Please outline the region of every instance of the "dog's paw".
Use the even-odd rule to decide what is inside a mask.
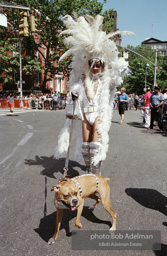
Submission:
[[[75,223],[75,226],[79,228],[82,228],[82,224],[80,223]]]
[[[116,231],[116,228],[115,230],[112,226],[109,230],[110,231]]]
[[[51,245],[55,243],[55,240],[52,238],[50,238],[48,242],[48,245]]]

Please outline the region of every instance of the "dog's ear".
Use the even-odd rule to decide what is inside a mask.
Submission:
[[[51,190],[52,191],[58,192],[60,187],[58,186],[60,185],[56,185],[52,187]]]

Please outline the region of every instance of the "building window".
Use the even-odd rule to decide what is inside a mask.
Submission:
[[[166,51],[161,51],[161,55],[164,56],[166,56]]]
[[[56,91],[62,93],[63,93],[64,87],[64,82],[63,75],[56,75]]]
[[[35,87],[38,88],[39,88],[39,72],[37,70],[35,73]]]

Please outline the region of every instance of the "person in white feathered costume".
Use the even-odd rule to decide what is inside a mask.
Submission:
[[[72,69],[69,80],[69,93],[67,103],[72,99],[77,101],[76,105],[78,114],[81,120],[80,135],[78,133],[77,152],[81,151],[85,162],[87,171],[91,173],[101,174],[100,167],[103,160],[105,160],[107,151],[108,151],[109,139],[108,133],[111,125],[113,106],[113,102],[116,89],[123,81],[123,78],[128,66],[128,64],[123,57],[118,57],[119,52],[118,51],[115,42],[110,39],[110,38],[119,33],[126,34],[132,34],[132,32],[126,31],[117,31],[112,33],[106,34],[101,28],[103,21],[103,16],[98,15],[94,18],[89,15],[79,17],[74,19],[67,14],[63,19],[67,29],[60,33],[62,34],[68,34],[64,41],[69,48],[61,57],[59,61],[73,54],[72,65]],[[54,157],[58,159],[68,151],[71,120],[67,118],[58,138],[58,145],[55,149]]]

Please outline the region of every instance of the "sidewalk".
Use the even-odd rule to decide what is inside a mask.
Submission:
[[[10,112],[9,108],[0,108],[0,116],[5,115],[10,115],[8,114],[12,115],[16,115],[15,114],[27,112],[34,111],[34,109],[27,109],[23,108],[23,109],[16,108],[12,111],[14,112]]]
[[[8,108],[0,108],[0,116],[7,115],[13,115],[21,113],[33,112],[37,112],[38,110],[38,112],[45,111],[50,111],[52,110],[40,109],[33,109],[29,108],[29,109],[24,108],[20,109],[22,108],[16,108],[12,111],[14,112],[10,112],[10,109]],[[53,111],[55,111],[54,109]]]
[[[14,112],[10,112],[10,110],[8,109],[1,109],[0,107],[0,116],[9,115],[14,115],[22,113],[33,112],[38,112],[36,111],[40,112],[43,111],[47,111],[49,110],[41,109],[28,109],[24,108],[20,109],[22,108],[18,109],[20,108],[16,108],[12,111]]]

